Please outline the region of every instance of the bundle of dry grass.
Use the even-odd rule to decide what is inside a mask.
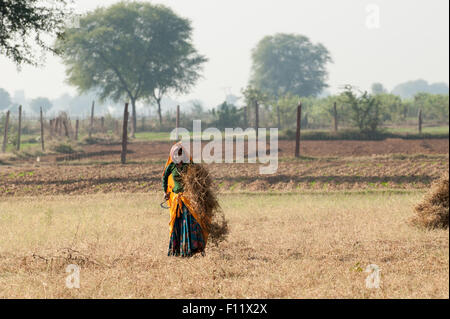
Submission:
[[[416,215],[411,220],[412,224],[429,229],[442,228],[448,228],[449,224],[449,174],[434,182],[430,191],[424,198],[415,208]]]
[[[220,206],[216,195],[217,191],[208,171],[203,165],[197,164],[189,165],[189,166],[182,176],[182,180],[184,187],[184,193],[189,200],[193,208],[198,214],[202,224],[208,229],[209,235],[209,242],[216,245],[225,240],[229,232],[228,223]]]

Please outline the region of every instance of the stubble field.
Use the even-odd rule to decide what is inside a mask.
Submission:
[[[117,194],[8,199],[1,202],[0,233],[0,298],[41,298],[449,298],[449,262],[448,230],[422,231],[408,225],[407,220],[411,214],[411,206],[421,198],[423,193],[413,191],[401,194],[389,193],[355,194],[335,193],[222,195],[221,203],[230,221],[231,231],[228,241],[218,247],[209,247],[206,256],[187,259],[166,257],[168,241],[168,212],[158,207],[160,196],[153,194]],[[377,264],[381,269],[381,288],[367,289],[364,281],[369,274],[364,271],[368,264]],[[66,289],[66,266],[73,263],[80,267],[80,289]]]

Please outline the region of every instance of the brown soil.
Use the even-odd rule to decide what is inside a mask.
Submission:
[[[277,173],[272,175],[259,175],[259,164],[213,164],[208,167],[220,190],[233,192],[258,191],[344,190],[363,189],[416,189],[429,187],[432,181],[448,171],[449,141],[445,139],[423,140],[402,140],[393,139],[382,141],[304,141],[301,145],[301,155],[306,157],[300,160],[293,159],[294,141],[279,141],[280,159]],[[171,143],[165,142],[137,142],[129,145],[128,165],[119,165],[121,145],[95,145],[85,146],[82,153],[69,155],[48,155],[40,158],[40,163],[33,159],[10,162],[4,160],[0,165],[0,196],[59,194],[84,194],[104,192],[133,192],[162,191],[161,174]]]
[[[208,167],[221,191],[241,192],[246,191],[285,191],[318,190],[386,189],[407,189],[428,188],[432,181],[448,171],[448,156],[418,156],[393,158],[392,156],[373,156],[375,157],[288,161],[280,161],[277,173],[272,175],[259,175],[259,164],[212,164]],[[161,179],[163,162],[142,164],[74,165],[49,164],[12,166],[0,166],[0,196],[54,194],[80,194],[118,192],[162,192]]]
[[[324,157],[329,156],[365,156],[394,154],[449,154],[449,139],[441,139],[408,140],[396,139],[388,139],[383,141],[302,141],[300,151],[302,156]],[[83,152],[67,155],[48,155],[40,158],[41,162],[48,162],[53,163],[67,161],[120,161],[121,144],[114,144],[112,145],[89,145],[83,147]],[[155,161],[164,160],[167,158],[172,142],[133,142],[128,147],[128,161]],[[279,141],[279,157],[290,157],[294,155],[295,141]],[[32,163],[35,159],[18,161]]]

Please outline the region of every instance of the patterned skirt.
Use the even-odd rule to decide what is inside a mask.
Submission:
[[[203,252],[205,248],[205,243],[201,227],[183,203],[182,206],[182,212],[181,216],[176,218],[172,234],[171,233],[168,256],[173,256],[190,257],[197,253]]]

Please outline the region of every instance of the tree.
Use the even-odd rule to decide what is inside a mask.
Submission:
[[[392,93],[400,96],[403,98],[414,98],[415,95],[419,93],[443,94],[449,94],[449,86],[445,83],[440,83],[428,84],[428,82],[422,79],[418,79],[420,80],[411,81],[399,84],[393,89]]]
[[[216,111],[214,113],[215,118],[216,116],[215,126],[220,129],[231,128],[239,126],[241,119],[241,115],[238,110],[234,105],[225,102],[218,106]]]
[[[186,93],[200,76],[199,72],[206,59],[197,52],[191,42],[192,29],[189,21],[176,15],[172,10],[164,6],[135,2],[120,2],[107,8],[99,8],[80,19],[80,28],[66,29],[65,38],[57,41],[56,45],[63,53],[63,60],[67,67],[66,71],[69,83],[74,84],[82,93],[92,89],[99,89],[101,101],[109,98],[116,102],[125,98],[131,101],[134,133],[136,126],[136,102],[141,99],[153,99],[157,103],[160,123],[162,122],[161,109],[161,98],[169,92]]]
[[[346,103],[350,110],[350,114],[352,123],[359,128],[360,132],[376,131],[380,123],[382,122],[380,108],[380,101],[373,96],[369,95],[367,91],[360,96],[358,96],[353,92],[351,88],[347,88],[345,92],[341,95],[345,104]]]
[[[371,87],[371,90],[372,94],[376,95],[379,94],[387,93],[387,91],[384,87],[383,84],[379,83],[373,83]]]
[[[18,65],[26,64],[35,65],[39,64],[38,55],[34,52],[36,44],[43,51],[49,51],[57,53],[50,42],[47,39],[61,34],[67,20],[71,16],[71,12],[68,8],[68,4],[73,0],[0,0],[0,53],[10,59]]]
[[[379,101],[381,112],[381,116],[384,121],[389,120],[398,123],[402,121],[406,120],[407,112],[407,105],[403,103],[400,97],[396,95],[392,94],[384,93],[380,93],[374,96]]]
[[[431,120],[436,120],[442,123],[443,122],[448,123],[449,115],[449,95],[437,94],[422,93],[418,93],[414,98],[414,104],[417,109],[422,109],[423,113],[424,119]]]
[[[10,94],[5,90],[1,88],[0,89],[0,110],[2,110],[6,109],[11,106],[11,101]]]
[[[33,99],[30,104],[31,110],[37,114],[41,113],[40,112],[40,108],[42,107],[43,112],[45,112],[52,108],[53,105],[49,99],[44,97],[39,97],[34,99]]]
[[[326,64],[332,60],[327,49],[321,44],[314,44],[306,37],[301,35],[287,34],[276,34],[278,35],[264,37],[252,51],[252,58],[253,62],[251,79],[250,83],[257,88],[270,94],[278,97],[289,93],[300,96],[315,96],[321,93],[328,86],[325,82],[327,77]]]

